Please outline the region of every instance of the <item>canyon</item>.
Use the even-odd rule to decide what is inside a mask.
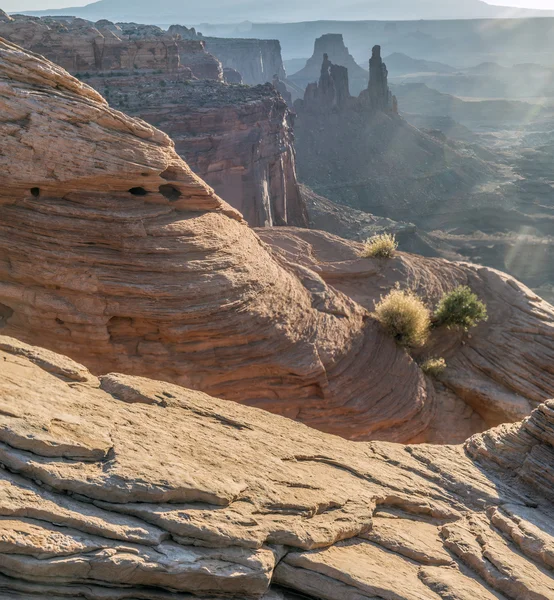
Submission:
[[[138,25],[38,20],[0,16],[0,30],[70,65],[75,77],[57,62],[0,37],[0,550],[0,596],[9,600],[256,600],[550,600],[554,595],[554,377],[554,308],[510,275],[478,265],[396,251],[389,259],[364,257],[364,245],[328,232],[293,226],[334,213],[334,228],[360,216],[297,182],[291,112],[272,83],[253,87],[226,83],[223,66],[200,39],[188,39]],[[389,137],[390,181],[409,177],[411,162],[390,141],[398,135],[427,170],[429,160],[460,188],[484,169],[476,156],[463,154],[437,135],[416,130],[401,117],[378,46],[373,47],[368,85],[357,97],[349,93],[348,69],[322,55],[318,79],[297,102],[298,144],[323,159],[329,147],[316,148],[316,136],[335,136],[349,114],[355,125]],[[409,349],[397,343],[374,316],[375,305],[392,290],[411,290],[430,309],[460,284],[468,286],[486,305],[490,317],[469,331],[435,324],[424,347]],[[413,225],[367,214],[358,224],[370,230],[394,230],[423,245],[427,239]],[[374,200],[339,179],[335,191],[352,204]],[[446,368],[433,376],[422,366],[428,358],[444,357]],[[435,190],[438,203],[440,186],[434,177],[420,189]],[[307,141],[309,119],[318,124],[311,146]],[[403,205],[390,194],[389,205],[401,214]],[[414,214],[415,194],[405,214]],[[351,128],[350,144],[360,144]]]
[[[386,268],[378,259],[360,259],[361,245],[326,234],[291,228],[250,229],[239,212],[218,197],[181,159],[167,135],[108,106],[100,94],[44,59],[3,42],[1,57],[3,88],[1,133],[7,144],[0,160],[4,180],[0,194],[0,300],[2,333],[70,355],[98,374],[111,370],[163,380],[278,413],[350,439],[378,439],[407,442],[439,441],[461,442],[472,434],[503,422],[520,420],[554,393],[548,371],[553,342],[554,309],[509,276],[477,266],[401,254]],[[387,336],[371,315],[376,298],[397,285],[418,289],[430,307],[458,284],[468,284],[493,308],[491,318],[468,336],[438,329],[432,343],[449,357],[449,369],[439,383],[425,376],[416,359]],[[503,354],[508,346],[529,348],[506,359]]]
[[[77,19],[57,20],[18,16],[11,18],[6,15],[0,21],[0,36],[47,57],[89,84],[107,98],[113,106],[149,122],[166,132],[175,140],[178,150],[192,168],[241,212],[252,226],[290,225],[307,226],[308,218],[297,183],[291,117],[284,101],[271,84],[252,88],[224,83],[224,70],[220,62],[206,50],[206,43],[200,39],[183,39],[178,32],[168,33],[157,27],[103,21],[93,24]],[[268,60],[268,66],[279,75],[284,69]]]

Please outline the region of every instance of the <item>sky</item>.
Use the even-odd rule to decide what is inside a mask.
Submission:
[[[75,6],[81,6],[92,3],[95,0],[0,0],[0,8],[8,12],[60,8]],[[514,6],[526,8],[554,9],[554,0],[485,0],[490,4],[508,6]],[[453,1],[459,1],[463,2],[463,0],[450,0]]]

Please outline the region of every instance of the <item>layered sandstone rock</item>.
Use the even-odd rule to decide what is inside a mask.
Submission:
[[[124,87],[115,79],[87,79],[97,90],[103,90],[111,105],[131,115],[139,117],[170,135],[180,156],[186,160],[190,167],[242,214],[251,226],[270,226],[283,225],[308,226],[308,218],[297,180],[291,114],[282,98],[270,84],[254,87],[225,85],[212,82],[182,82],[174,78],[163,77],[163,84],[142,79],[124,81]]]
[[[98,373],[113,369],[172,381],[238,401],[254,404],[351,437],[379,436],[388,439],[411,439],[426,429],[434,414],[433,391],[415,364],[369,320],[365,310],[327,286],[312,270],[293,270],[278,259],[242,221],[240,215],[220,199],[182,163],[167,135],[108,107],[100,95],[54,65],[3,42],[1,49],[1,130],[5,150],[0,157],[1,176],[0,199],[0,314],[3,331],[66,353],[82,361]],[[401,384],[383,407],[382,393],[395,382]],[[387,382],[381,391],[374,388],[373,381]],[[377,367],[368,373],[367,364],[373,361]]]
[[[431,339],[422,351],[414,353],[419,363],[431,357],[445,357],[448,367],[435,383],[438,413],[435,421],[440,427],[432,434],[432,440],[445,442],[470,436],[481,420],[489,427],[522,419],[542,402],[554,396],[554,380],[552,376],[551,357],[554,351],[554,308],[511,277],[498,271],[467,263],[457,263],[401,253],[389,260],[359,258],[363,245],[320,232],[286,228],[273,231],[257,230],[260,237],[282,252],[287,261],[315,271],[325,281],[371,312],[381,297],[397,286],[415,291],[433,309],[444,293],[459,285],[468,285],[487,305],[490,319],[468,333],[441,328],[434,330]]]
[[[96,24],[97,29],[87,26],[86,32],[116,40],[116,44],[134,48],[137,43],[154,62],[147,70],[144,64],[136,65],[134,59],[121,59],[119,66],[128,62],[140,68],[124,72],[109,61],[110,54],[102,53],[98,69],[80,66],[78,76],[98,91],[115,107],[127,113],[141,118],[165,131],[176,142],[177,150],[193,169],[233,206],[241,211],[251,226],[295,225],[308,226],[308,220],[304,204],[297,184],[291,117],[286,105],[272,86],[254,88],[224,85],[221,65],[206,49],[203,40],[180,39],[180,28],[168,34],[157,27],[101,21]],[[78,48],[92,48],[88,35],[72,24],[51,22],[47,19],[19,19],[0,25],[0,34],[55,61],[59,58],[61,63],[75,73],[75,61],[82,65]],[[150,42],[163,49],[169,43],[172,49],[172,69],[156,59]],[[63,39],[69,55],[59,55],[56,39]],[[240,80],[237,73],[227,73],[227,79],[234,83]]]
[[[274,249],[262,242],[237,213],[189,170],[165,134],[108,107],[101,96],[51,63],[4,42],[0,53],[2,134],[6,150],[0,157],[0,326],[3,332],[63,352],[89,366],[97,375],[113,370],[169,381],[243,403],[252,404],[351,439],[381,439],[399,441],[458,441],[494,422],[517,420],[552,393],[548,375],[551,346],[552,309],[527,297],[517,284],[487,270],[474,282],[492,308],[494,302],[507,311],[488,336],[500,342],[487,348],[490,364],[469,365],[467,384],[460,368],[455,371],[463,382],[436,389],[411,357],[391,340],[370,316],[373,299],[398,279],[406,285],[430,281],[429,299],[470,274],[471,268],[404,256],[392,264],[387,280],[367,277],[381,269],[380,263],[358,261],[354,256],[359,247],[333,238],[329,255],[330,271],[340,271],[344,247],[351,258],[343,266],[355,279],[328,276],[308,243],[298,243],[302,233],[273,237],[260,231]],[[492,365],[503,361],[503,350],[509,345],[518,348],[528,345],[523,358],[502,364],[514,373],[492,388]],[[464,363],[462,343],[455,342],[450,354]]]
[[[427,600],[550,600],[554,594],[552,461],[545,460],[541,472],[530,469],[530,456],[553,454],[554,428],[550,404],[544,405],[514,431],[497,430],[470,440],[468,448],[480,447],[478,463],[460,446],[403,446],[379,443],[354,443],[310,430],[289,420],[157,381],[112,374],[97,379],[74,361],[0,336],[0,523],[0,594],[6,599],[191,600],[195,597],[280,600],[297,598]],[[521,467],[522,454],[507,452],[502,462],[491,463],[501,445],[521,444],[530,449]],[[494,435],[495,449],[485,442]]]
[[[183,40],[168,34],[158,27],[127,23],[115,24],[105,19],[94,24],[82,19],[72,19],[64,20],[16,15],[17,16],[0,21],[0,36],[48,58],[74,74],[87,74],[101,72],[112,74],[120,72],[153,71],[173,72],[183,68],[189,69],[196,78],[222,80],[222,68],[220,63],[206,51],[203,41]]]

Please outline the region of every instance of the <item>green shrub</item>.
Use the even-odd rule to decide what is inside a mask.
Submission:
[[[415,347],[424,345],[429,335],[430,325],[430,312],[421,300],[411,291],[403,291],[399,289],[394,289],[377,304],[374,315],[384,328],[399,344],[409,347]]]
[[[362,257],[367,258],[389,258],[393,257],[398,247],[398,244],[394,235],[386,233],[376,235],[368,239],[365,244],[362,253]]]
[[[434,319],[434,325],[439,326],[444,325],[451,328],[456,327],[461,328],[467,331],[482,321],[486,321],[488,317],[486,305],[477,297],[468,286],[459,286],[452,291],[444,295],[440,301],[435,312]]]
[[[446,368],[447,364],[444,358],[430,358],[421,364],[420,366],[423,372],[429,376],[436,377],[442,373]]]

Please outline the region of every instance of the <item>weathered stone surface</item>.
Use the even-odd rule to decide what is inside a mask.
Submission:
[[[78,383],[61,375],[68,359],[5,337],[0,337],[0,595],[5,599],[168,600],[222,597],[237,599],[293,600],[300,594],[328,600],[361,599],[414,600],[551,600],[554,587],[552,567],[552,502],[539,493],[538,487],[553,495],[544,481],[512,477],[516,462],[502,466],[481,452],[478,464],[460,446],[404,446],[381,443],[355,443],[309,429],[293,421],[162,382],[111,373],[100,381],[90,374]],[[108,455],[67,455],[65,450],[78,440],[83,447],[92,440],[110,440]],[[536,442],[552,450],[553,426],[551,421]],[[504,427],[470,441],[475,446],[493,433],[498,441],[507,440]],[[542,421],[536,412],[520,428]],[[36,439],[37,423],[48,444]]]
[[[105,19],[94,24],[82,19],[60,19],[28,17],[17,15],[9,20],[0,21],[0,36],[48,58],[73,74],[133,72],[138,70],[171,72],[186,68],[197,78],[222,80],[222,68],[220,63],[206,51],[204,43],[198,40],[183,40],[167,33],[158,27],[125,23],[115,24]]]
[[[287,261],[299,264],[316,272],[325,281],[371,311],[380,298],[397,285],[414,290],[433,308],[444,293],[459,285],[469,285],[488,305],[489,320],[467,334],[451,330],[435,330],[429,342],[420,354],[416,353],[418,360],[438,356],[446,358],[448,367],[435,384],[439,407],[435,422],[441,425],[428,439],[445,442],[445,432],[461,443],[481,421],[490,427],[524,418],[534,408],[554,395],[551,361],[554,351],[554,309],[523,285],[503,273],[467,263],[457,263],[400,253],[390,260],[360,258],[362,245],[320,232],[284,228],[273,231],[258,230],[258,234],[275,248],[279,248]],[[546,403],[542,410],[549,410]]]
[[[174,140],[177,152],[186,160],[190,167],[241,213],[251,226],[271,226],[284,225],[307,226],[308,220],[297,180],[291,114],[283,100],[271,84],[256,87],[230,86],[214,82],[182,82],[166,78],[164,87],[141,79],[131,83],[132,87],[119,85],[116,78],[100,80],[86,80],[100,90],[107,90],[111,105],[143,119],[164,131]]]
[[[144,120],[166,132],[175,141],[177,151],[199,175],[243,215],[251,226],[291,225],[308,226],[308,219],[297,181],[291,115],[282,99],[270,85],[253,88],[224,84],[221,63],[205,50],[205,42],[186,28],[175,26],[166,32],[155,26],[100,21],[94,26],[89,22],[61,21],[18,16],[14,21],[0,23],[0,34],[8,39],[59,63],[99,92],[116,108]],[[269,60],[267,68],[275,68],[264,82],[285,74],[279,52],[280,69]],[[227,73],[227,81],[238,84],[242,81],[238,73]],[[291,102],[283,83],[278,79],[276,88]]]
[[[3,137],[6,141],[0,163],[2,178],[0,192],[0,303],[4,308],[3,331],[63,351],[101,373],[114,369],[183,384],[231,399],[253,404],[353,437],[377,436],[398,440],[410,439],[425,430],[434,413],[433,392],[416,365],[369,320],[365,310],[325,284],[312,270],[291,271],[241,220],[240,215],[215,195],[177,156],[169,139],[162,132],[111,109],[98,94],[50,63],[4,43],[1,48]],[[368,359],[377,365],[370,373],[366,367]],[[377,390],[372,382],[387,382]]]
[[[322,430],[359,440],[460,442],[491,424],[519,420],[553,393],[549,370],[552,310],[508,277],[488,270],[403,255],[387,264],[357,258],[361,246],[332,237],[300,230],[260,231],[268,246],[180,160],[166,135],[111,109],[97,93],[46,61],[5,43],[2,47],[1,127],[7,150],[0,158],[3,179],[0,189],[0,323],[3,332],[68,354],[101,375],[112,370],[166,380],[294,418]],[[495,318],[469,341],[455,336],[438,336],[430,348],[444,355],[451,366],[439,385],[424,376],[417,363],[385,334],[369,314],[378,296],[398,282],[418,289],[432,304],[455,283],[469,283],[483,296]],[[78,427],[73,443],[47,451],[96,460],[109,455],[109,439],[92,431],[86,445],[77,442],[85,437]],[[103,378],[101,384],[124,401],[150,402],[129,392],[123,379]],[[48,449],[53,443],[37,421],[35,438],[24,443]],[[523,343],[528,350],[501,361],[498,348],[521,349]],[[76,382],[86,377],[69,365],[63,375]],[[30,349],[17,352],[32,356]]]

